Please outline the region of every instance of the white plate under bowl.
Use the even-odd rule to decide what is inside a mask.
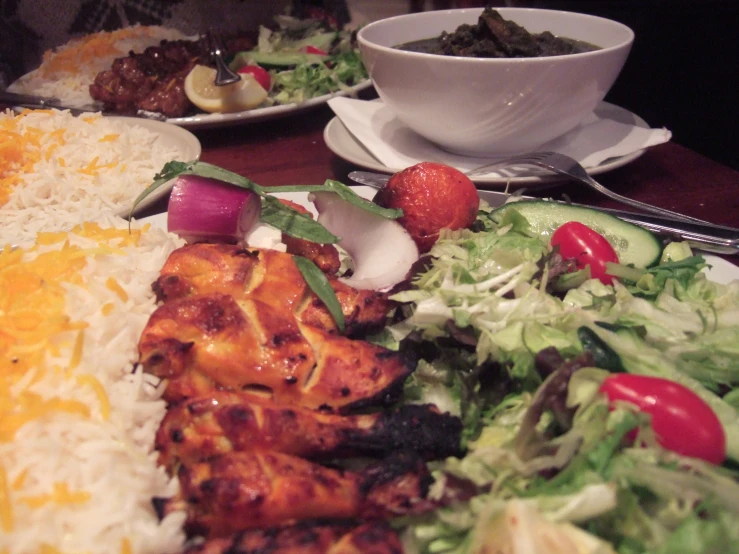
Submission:
[[[376,158],[355,138],[338,117],[334,117],[324,129],[324,140],[329,149],[338,156],[361,167],[383,173],[394,173],[405,168],[402,167],[388,167]],[[490,188],[521,187],[549,186],[566,178],[552,174],[537,168],[521,168],[516,170],[514,175],[502,177],[488,175],[471,178],[480,189]],[[603,101],[596,111],[603,117],[645,128],[650,127],[642,118],[626,109]],[[624,166],[641,156],[646,151],[642,149],[627,155],[608,159],[599,165],[585,168],[589,175],[597,175]],[[438,160],[443,160],[446,151],[438,148]]]
[[[111,116],[111,119],[115,119],[131,125],[143,127],[158,136],[157,141],[168,148],[176,149],[179,153],[177,160],[187,162],[199,159],[202,150],[201,145],[197,137],[187,130],[165,122],[140,118]],[[174,179],[154,191],[136,206],[134,214],[138,213],[168,194],[174,184]],[[122,217],[127,217],[130,211],[128,208],[115,213]]]
[[[369,88],[373,83],[368,79],[346,89],[316,97],[299,104],[292,104],[278,105],[239,112],[229,113],[200,114],[177,118],[169,118],[166,122],[183,127],[193,129],[213,128],[253,123],[269,120],[296,114],[311,108],[325,104],[332,98],[342,96],[352,96],[363,90]]]

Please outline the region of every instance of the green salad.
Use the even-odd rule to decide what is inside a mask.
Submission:
[[[268,71],[271,82],[266,105],[301,103],[321,95],[345,91],[369,78],[356,44],[355,34],[349,31],[332,29],[326,22],[313,19],[302,20],[286,16],[276,17],[279,27],[277,31],[266,27],[260,28],[257,46],[252,50],[237,53],[229,66],[235,71],[240,71],[249,66],[258,66]]]
[[[432,513],[397,519],[407,553],[565,554],[718,553],[739,552],[739,369],[739,281],[726,285],[710,282],[703,271],[707,263],[684,243],[670,244],[652,267],[623,266],[612,286],[593,278],[564,279],[556,270],[562,259],[513,205],[505,215],[483,207],[474,230],[445,231],[409,287],[391,297],[402,304],[392,326],[374,340],[390,347],[412,351],[421,359],[405,390],[405,402],[433,403],[463,419],[465,457],[431,463],[436,480],[429,494],[444,505]],[[640,250],[636,238],[630,248]]]

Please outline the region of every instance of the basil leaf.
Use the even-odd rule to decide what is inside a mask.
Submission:
[[[384,208],[356,194],[351,188],[338,181],[332,180],[327,180],[324,185],[327,191],[336,193],[343,199],[352,204],[374,214],[378,215],[387,219],[397,219],[403,216],[403,209],[398,209]]]
[[[264,188],[247,178],[217,166],[205,162],[195,161],[189,165],[185,173],[196,175],[201,177],[214,179],[234,185],[238,187],[250,190],[256,193],[260,196],[264,197]]]
[[[343,333],[345,329],[344,315],[339,302],[334,291],[324,273],[311,261],[306,258],[299,256],[293,256],[293,259],[309,287],[324,304],[333,318],[339,330]]]
[[[396,219],[403,216],[403,210],[397,209],[384,208],[360,196],[350,187],[338,181],[332,180],[328,180],[322,185],[293,185],[274,187],[276,192],[332,192],[337,194],[344,200],[369,212],[387,219]],[[268,188],[264,188],[265,192]]]
[[[190,162],[173,161],[166,163],[160,172],[155,175],[153,183],[146,188],[135,200],[131,208],[129,219],[138,204],[149,195],[161,186],[173,179],[181,175],[186,175],[190,174],[206,178],[213,178],[242,188],[251,190],[261,196],[264,196],[263,188],[249,179],[232,172],[208,163],[195,160]]]
[[[330,232],[322,225],[308,216],[282,203],[276,198],[269,196],[262,196],[260,220],[284,232],[290,236],[322,244],[332,244],[340,242],[340,238]]]

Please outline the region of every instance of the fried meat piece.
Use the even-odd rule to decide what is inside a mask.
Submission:
[[[402,453],[361,471],[346,471],[325,467],[290,455],[265,451],[232,452],[189,466],[182,465],[177,472],[180,483],[179,495],[171,499],[155,499],[154,504],[161,518],[174,510],[184,510],[187,515],[186,529],[189,534],[201,535],[207,538],[224,537],[243,530],[284,526],[308,519],[352,519],[383,520],[389,517],[427,511],[430,504],[425,498],[432,480],[424,463],[414,455]]]
[[[290,255],[273,250],[243,249],[234,245],[198,243],[178,249],[170,255],[153,287],[158,300],[164,302],[196,294],[205,294],[215,292],[232,295],[237,300],[246,296],[265,302],[281,313],[290,313],[305,323],[336,332],[336,327],[332,317],[321,301],[312,294]],[[358,291],[334,279],[330,279],[344,314],[347,336],[356,336],[382,328],[392,304],[386,294],[370,291]]]
[[[139,341],[140,362],[146,371],[169,381],[163,397],[170,403],[207,394],[215,388],[256,393],[280,403],[296,403],[308,408],[347,409],[392,400],[413,368],[406,356],[363,341],[354,340],[306,325],[300,325],[294,318],[284,317],[270,305],[251,299],[237,301],[232,296],[220,294],[203,294],[170,301],[159,307],[150,317]]]
[[[369,522],[359,525],[355,522],[331,523],[307,521],[293,526],[260,530],[246,530],[227,537],[211,539],[188,549],[186,554],[368,554],[402,554],[402,546],[395,532],[385,522]]]
[[[251,529],[239,532],[227,537],[218,537],[193,546],[186,550],[186,554],[260,554],[264,553],[275,554],[326,554],[339,539],[351,530],[352,523],[327,523],[309,521],[281,528]]]
[[[332,244],[320,244],[310,241],[293,237],[283,232],[281,236],[281,241],[285,244],[287,253],[302,256],[312,261],[322,271],[328,275],[335,275],[340,268],[340,261],[337,249]],[[281,203],[306,216],[312,218],[311,212],[302,205],[287,199],[278,199]]]
[[[391,309],[393,304],[388,298],[388,294],[374,291],[355,289],[334,278],[329,278],[329,282],[333,288],[345,318],[345,335],[352,337],[361,337],[380,330],[385,326],[387,315]],[[295,314],[302,323],[333,332],[337,331],[333,318],[326,308],[322,301],[310,294],[307,301],[300,306]]]
[[[310,241],[293,237],[283,233],[282,236],[282,241],[286,246],[286,252],[290,254],[302,256],[312,261],[320,270],[328,275],[335,275],[339,270],[341,265],[338,252],[334,246],[330,244],[320,244]]]
[[[164,40],[159,45],[147,48],[143,53],[132,53],[125,57],[117,58],[113,63],[111,69],[100,72],[89,87],[90,94],[94,99],[103,103],[106,109],[123,114],[134,114],[138,110],[157,112],[169,117],[181,117],[194,107],[184,92],[184,80],[194,65],[203,62],[205,55],[199,41],[176,40],[172,41]]]
[[[368,522],[346,534],[335,544],[327,551],[327,554],[403,554],[403,547],[397,534],[392,530],[388,524],[377,522]]]
[[[188,464],[233,451],[270,450],[311,459],[327,459],[354,456],[379,456],[403,449],[411,449],[425,459],[439,459],[460,454],[461,421],[457,417],[439,413],[435,407],[426,405],[404,406],[394,410],[369,414],[345,416],[323,413],[298,407],[286,407],[240,394],[228,392],[215,392],[170,407],[157,432],[156,447],[160,454],[159,462],[171,470],[181,463]]]

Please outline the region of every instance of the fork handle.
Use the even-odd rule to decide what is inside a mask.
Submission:
[[[599,183],[588,175],[587,178],[583,178],[589,186],[606,196],[623,204],[665,217],[681,221],[703,225],[712,226],[716,226],[709,222],[656,206],[638,201],[621,195],[610,190]]]

